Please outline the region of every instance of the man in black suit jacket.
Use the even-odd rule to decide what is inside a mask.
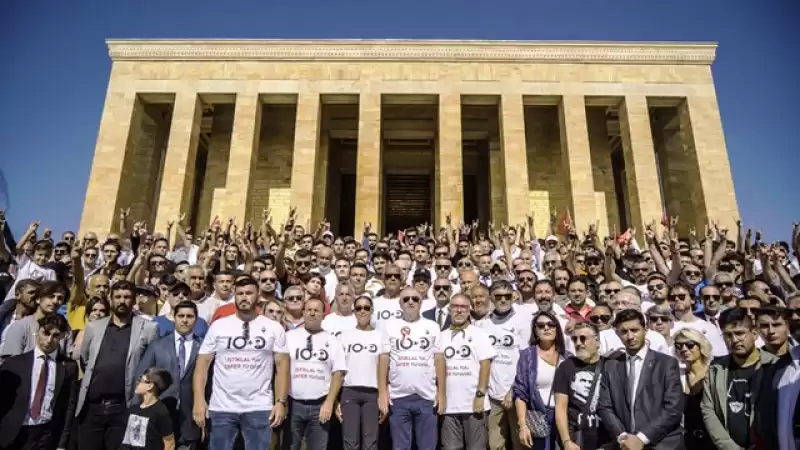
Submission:
[[[673,450],[684,449],[681,421],[683,413],[684,399],[677,359],[649,349],[645,341],[646,328],[644,316],[638,310],[623,310],[617,314],[614,323],[615,330],[625,347],[625,352],[608,359],[605,364],[598,406],[598,412],[609,435],[617,441],[618,446],[624,450],[638,450],[645,448],[660,450]]]
[[[169,410],[173,420],[173,427],[177,449],[195,449],[201,438],[201,429],[194,423],[192,414],[194,403],[192,383],[193,373],[198,352],[203,340],[192,333],[198,318],[197,307],[192,301],[183,301],[175,306],[173,315],[175,322],[175,331],[152,342],[147,348],[136,370],[137,379],[141,377],[148,368],[159,367],[168,371],[175,381],[160,396],[161,401]],[[183,361],[178,357],[183,346]],[[142,399],[134,399],[136,403]]]
[[[0,398],[0,449],[31,450],[47,450],[68,448],[79,388],[77,362],[58,357],[59,344],[70,330],[65,318],[59,315],[44,317],[39,321],[36,348],[32,351],[8,358],[0,368],[0,385],[4,393]]]
[[[438,323],[441,330],[449,329],[452,322],[452,318],[448,308],[449,302],[452,295],[452,286],[450,280],[446,278],[439,278],[434,283],[432,288],[434,297],[436,301],[436,307],[422,312],[422,317]],[[442,317],[440,322],[439,317],[440,313]]]

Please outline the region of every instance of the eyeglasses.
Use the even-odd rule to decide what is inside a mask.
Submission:
[[[296,296],[289,296],[285,297],[285,301],[288,302],[299,302],[304,300],[304,298],[302,295],[298,295]]]
[[[150,264],[157,265],[166,265],[167,262],[163,260],[154,260],[150,262],[152,263]]]
[[[440,258],[444,258],[448,257],[448,254],[446,253],[438,252],[440,253],[435,253],[435,256]]]
[[[589,320],[593,323],[597,324],[602,322],[603,323],[609,323],[612,317],[609,313],[609,315],[593,315],[589,316]]]
[[[513,298],[513,294],[509,294],[493,294],[494,299],[499,300],[510,300]]]
[[[600,266],[601,264],[601,262],[597,260],[589,260],[591,261],[587,261],[586,264],[588,266]]]
[[[434,290],[439,291],[447,291],[451,289],[451,287],[446,285],[441,285],[437,286],[434,286]]]
[[[699,271],[685,271],[684,274],[685,276],[690,277],[697,277],[701,276],[701,272]]]
[[[398,273],[386,273],[385,276],[386,279],[395,279],[400,280],[402,277],[402,275]]]
[[[303,267],[310,266],[312,265],[311,261],[296,261],[295,264],[297,266],[301,266]]]
[[[554,261],[550,260],[552,261],[544,261],[544,265],[546,266],[555,265],[559,262],[558,261]]]
[[[269,314],[280,314],[281,312],[281,310],[279,309],[268,309],[265,311]]]
[[[735,283],[731,282],[718,282],[720,283],[716,283],[713,285],[718,286],[724,288],[733,287]]]
[[[411,302],[418,303],[421,301],[420,297],[412,296],[405,296],[407,297],[402,297],[402,302],[407,304]]]
[[[698,344],[695,342],[691,341],[687,341],[685,342],[676,342],[675,341],[674,346],[676,350],[681,350],[686,349],[690,350],[694,349]]]
[[[518,281],[522,283],[523,282],[530,282],[534,281],[534,278],[532,277],[520,277],[519,276]]]
[[[667,316],[656,316],[654,315],[649,317],[649,321],[653,323],[666,323],[671,322],[671,318]]]
[[[666,286],[665,284],[661,283],[660,284],[650,285],[647,286],[648,291],[655,291],[664,289]]]
[[[588,342],[591,337],[590,336],[582,335],[574,335],[570,336],[570,338],[575,345],[579,342],[582,344],[586,344],[587,340]]]
[[[276,278],[272,277],[269,277],[265,278],[261,278],[260,281],[261,283],[272,282],[270,283],[274,283],[278,280]]]
[[[645,273],[649,271],[651,269],[647,268],[633,268],[633,272],[638,273]]]
[[[435,269],[438,270],[447,270],[451,269],[451,266],[449,265],[435,265]]]
[[[719,300],[721,299],[721,295],[717,295],[709,294],[708,295],[704,295],[702,296],[703,300]]]
[[[462,268],[471,268],[472,266],[473,265],[469,262],[459,262],[457,265],[457,267]]]
[[[359,305],[354,307],[354,311],[357,312],[370,312],[371,310],[371,306],[367,305]]]
[[[685,300],[689,297],[688,294],[673,294],[668,297],[672,300],[681,300],[681,301]]]
[[[602,291],[606,294],[615,294],[620,292],[622,290],[620,289],[605,289]]]
[[[548,322],[538,322],[535,324],[537,329],[540,330],[553,329],[555,328],[555,324],[551,321],[546,321]]]
[[[242,325],[243,339],[244,337],[245,342],[249,340],[250,336],[250,326],[249,321],[245,321]]]

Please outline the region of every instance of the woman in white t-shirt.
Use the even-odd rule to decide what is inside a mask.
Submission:
[[[513,388],[515,400],[515,409],[521,425],[519,432],[520,443],[535,450],[549,448],[553,448],[557,432],[554,422],[554,409],[555,405],[552,389],[556,369],[565,356],[565,341],[559,321],[553,313],[541,311],[535,314],[531,324],[531,331],[530,346],[521,352],[517,367],[517,372]],[[527,425],[527,420],[522,420],[529,411],[544,414],[552,432],[550,438],[538,438],[532,435],[532,430]],[[551,445],[546,445],[549,439]]]
[[[379,418],[377,380],[378,362],[381,350],[382,334],[371,325],[373,304],[370,296],[362,295],[356,298],[353,308],[356,319],[356,329],[342,331],[339,337],[345,351],[347,369],[337,413],[342,424],[343,444],[345,450],[377,450],[378,430]]]

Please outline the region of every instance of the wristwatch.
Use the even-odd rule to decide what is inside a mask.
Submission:
[[[285,406],[287,403],[286,399],[279,399],[278,398],[277,403],[281,404]]]
[[[483,398],[486,395],[484,391],[478,390],[477,390],[475,394],[475,397],[479,398]]]

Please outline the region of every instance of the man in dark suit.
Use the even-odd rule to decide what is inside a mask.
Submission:
[[[66,319],[59,315],[51,315],[40,319],[36,339],[36,346],[33,351],[10,357],[0,367],[0,384],[4,393],[0,398],[0,449],[31,450],[43,450],[62,449],[68,447],[78,393],[78,363],[58,356],[59,344],[69,331]]]
[[[640,450],[645,447],[660,450],[671,450],[684,449],[681,423],[684,399],[677,359],[649,349],[645,341],[646,330],[644,317],[639,311],[629,309],[618,313],[614,322],[615,331],[624,345],[625,352],[609,358],[605,364],[598,407],[598,412],[607,431],[623,450]]]
[[[434,283],[432,288],[434,297],[436,301],[436,307],[422,312],[422,316],[437,323],[441,330],[449,329],[452,322],[452,318],[448,307],[452,293],[452,288],[450,280],[446,278],[439,278]]]
[[[193,421],[192,413],[194,404],[192,385],[193,374],[198,351],[202,343],[202,339],[192,333],[198,319],[197,306],[191,301],[182,301],[175,306],[173,311],[175,331],[152,342],[145,352],[136,370],[136,378],[141,377],[148,368],[159,367],[168,370],[174,381],[171,386],[160,395],[160,399],[169,410],[172,417],[176,446],[177,450],[195,450],[201,439],[201,431]]]

